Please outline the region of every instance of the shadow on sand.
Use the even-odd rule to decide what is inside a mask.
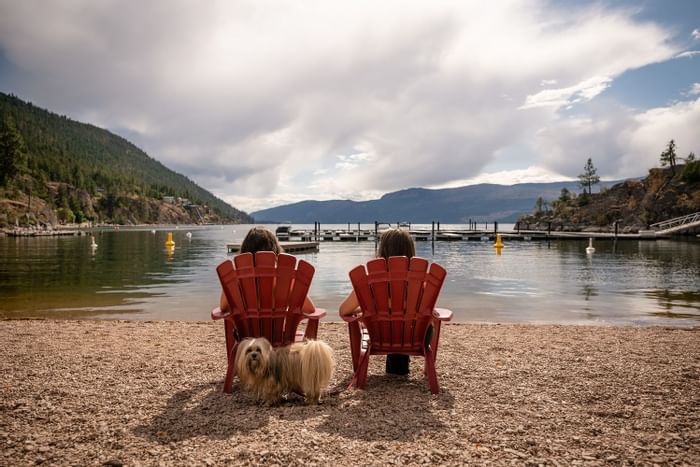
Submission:
[[[171,443],[202,436],[211,439],[227,439],[238,434],[250,433],[263,428],[273,420],[294,422],[315,419],[321,420],[315,430],[352,439],[367,440],[395,440],[406,441],[415,439],[427,432],[437,432],[446,429],[439,412],[450,409],[454,404],[454,397],[443,388],[437,397],[430,394],[427,383],[423,378],[379,375],[368,377],[365,390],[346,389],[350,381],[349,377],[332,387],[322,403],[306,405],[301,397],[294,395],[276,406],[269,406],[255,402],[242,392],[240,386],[235,382],[232,395],[221,393],[221,381],[208,382],[175,393],[168,401],[162,412],[154,417],[148,424],[134,428],[135,435],[163,444]]]

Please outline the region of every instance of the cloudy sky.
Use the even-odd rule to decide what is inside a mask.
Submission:
[[[680,155],[700,151],[700,2],[695,0],[599,1],[360,1],[248,1],[0,0],[0,90],[80,121],[92,123],[122,135],[171,168],[185,175],[246,212],[305,199],[369,199],[400,188],[457,186],[484,181],[507,184],[523,181],[549,181],[576,178],[589,156],[605,179],[639,176],[655,164],[668,139],[675,138]]]

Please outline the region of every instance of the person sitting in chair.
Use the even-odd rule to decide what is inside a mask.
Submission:
[[[242,243],[239,254],[246,253],[250,253],[254,254],[259,251],[272,251],[277,255],[284,252],[283,248],[279,243],[275,234],[265,227],[256,226],[250,229]],[[306,314],[313,313],[316,308],[311,300],[307,295],[301,311]],[[220,298],[220,308],[223,313],[229,311],[229,304],[223,291]]]
[[[409,232],[405,230],[395,229],[390,229],[383,233],[380,238],[377,257],[382,257],[388,260],[392,256],[405,256],[409,258],[415,256],[415,243]],[[386,373],[400,375],[405,375],[409,373],[409,356],[400,354],[388,354],[386,360]],[[339,313],[341,317],[346,316],[355,315],[362,312],[354,289],[345,299],[339,307]]]

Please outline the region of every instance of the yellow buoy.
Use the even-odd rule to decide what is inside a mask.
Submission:
[[[167,237],[167,239],[165,243],[166,248],[174,248],[175,244],[175,243],[172,238],[172,233],[170,232],[168,232]]]
[[[494,245],[495,248],[500,249],[504,247],[504,245],[502,242],[501,234],[497,234],[496,237],[496,242]]]

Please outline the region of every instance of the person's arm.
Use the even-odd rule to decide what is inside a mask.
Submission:
[[[309,296],[307,295],[301,309],[302,313],[306,314],[310,314],[314,312],[315,310],[315,306]]]
[[[357,314],[361,312],[358,301],[354,289],[346,298],[342,303],[339,308],[339,316],[349,316]]]
[[[221,293],[220,302],[220,309],[222,313],[228,312],[229,310],[229,305],[225,296],[224,292]]]

